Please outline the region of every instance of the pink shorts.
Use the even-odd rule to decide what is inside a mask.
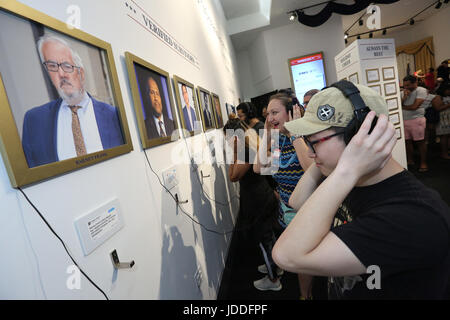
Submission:
[[[405,141],[406,140],[410,140],[417,141],[424,140],[425,137],[426,119],[425,117],[420,117],[415,119],[409,120],[404,120]]]

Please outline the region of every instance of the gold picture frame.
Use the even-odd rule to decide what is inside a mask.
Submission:
[[[0,149],[13,188],[31,184],[75,170],[83,168],[132,151],[133,149],[112,51],[111,45],[78,29],[70,28],[67,24],[13,0],[0,0],[0,10],[2,14],[2,27],[0,31],[0,38],[4,41],[10,38],[13,31],[15,40],[0,48],[0,140]],[[70,110],[79,103],[83,107],[75,111]],[[63,61],[61,51],[68,54]],[[61,114],[68,114],[68,118],[59,118]],[[86,132],[85,121],[90,121]],[[78,122],[77,129],[73,129],[73,124]],[[78,110],[84,114],[78,118]],[[66,79],[58,75],[61,71]]]
[[[379,69],[375,68],[376,69],[366,69],[366,82],[368,83],[372,83],[379,82],[380,80],[380,78]]]
[[[396,97],[392,98],[386,99],[386,102],[388,109],[389,112],[397,110],[399,108],[398,99],[399,98]]]
[[[207,90],[197,85],[197,95],[199,103],[200,115],[201,115],[204,132],[211,129],[214,129],[216,126],[212,100],[211,93]]]
[[[172,92],[171,81],[169,73],[146,61],[129,52],[125,52],[125,56],[132,95],[134,104],[134,108],[138,124],[141,141],[144,149],[157,146],[175,141],[179,138],[178,126]]]
[[[401,127],[397,127],[395,128],[396,136],[397,140],[400,140],[402,137],[401,131]]]
[[[395,70],[393,66],[391,67],[383,67],[382,70],[383,77],[383,81],[391,80],[395,80]]]
[[[367,86],[376,92],[381,96],[382,96],[382,94],[381,85],[380,84],[374,85]]]
[[[220,100],[219,96],[217,94],[213,93],[211,93],[212,99],[213,101],[214,111],[216,122],[216,128],[218,129],[223,127],[224,125],[223,117],[221,109]]]
[[[348,80],[349,81],[353,83],[354,84],[359,84],[359,76],[357,71],[356,73],[349,75]],[[355,78],[356,75],[356,80]]]
[[[180,77],[176,75],[173,76],[175,94],[177,101],[178,111],[181,123],[183,129],[189,132],[189,136],[193,136],[201,131],[201,119],[199,115],[199,110],[197,100],[195,96],[195,86],[191,82],[187,81]],[[185,105],[187,104],[183,93],[183,87],[185,87],[188,95],[187,98],[190,106]],[[190,118],[188,112],[190,112],[191,116]]]
[[[396,82],[390,82],[388,83],[384,83],[384,92],[385,96],[397,95],[397,87]]]
[[[389,121],[394,125],[396,125],[400,123],[400,117],[399,112],[395,112],[391,114],[389,114]]]

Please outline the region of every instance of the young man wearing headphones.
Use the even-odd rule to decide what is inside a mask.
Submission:
[[[275,262],[283,269],[291,272],[344,278],[333,281],[335,293],[339,298],[358,299],[440,299],[444,296],[450,269],[450,213],[448,207],[436,192],[426,187],[390,156],[396,142],[395,129],[388,119],[387,107],[382,97],[369,88],[342,81],[314,95],[310,102],[303,118],[286,123],[285,127],[293,135],[302,136],[309,148],[309,155],[315,162],[305,173],[291,196],[289,204],[299,212],[276,242],[272,254]],[[335,215],[342,203],[347,209],[352,221],[330,229]],[[361,116],[360,110],[366,106],[373,110]],[[377,113],[378,118],[372,132],[371,127]]]

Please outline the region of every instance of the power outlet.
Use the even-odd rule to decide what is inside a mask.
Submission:
[[[179,182],[177,178],[177,174],[175,166],[162,172],[163,180],[164,180],[164,184],[166,187],[166,188],[170,190],[171,189],[177,185],[179,184]]]
[[[201,288],[202,278],[202,272],[200,266],[195,273],[194,275],[194,279],[196,283],[198,288],[200,289]]]

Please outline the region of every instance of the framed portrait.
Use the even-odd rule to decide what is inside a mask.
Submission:
[[[401,132],[401,128],[400,127],[396,127],[395,129],[397,141],[398,140],[402,138]]]
[[[386,99],[386,102],[389,112],[394,111],[398,109],[398,101],[397,97],[393,98]]]
[[[236,106],[229,104],[230,108],[230,112],[235,115],[237,116],[237,111]]]
[[[396,82],[392,82],[388,83],[384,83],[384,88],[385,96],[388,96],[397,94],[397,89]]]
[[[394,67],[383,67],[382,70],[383,75],[383,79],[384,81],[389,80],[394,80],[395,78],[395,71]]]
[[[179,136],[176,115],[173,101],[169,74],[165,71],[134,55],[129,52],[125,52],[128,74],[133,98],[134,106],[142,144],[145,149],[178,140]]]
[[[227,103],[225,103],[226,107],[227,115],[229,119],[230,115],[231,114],[237,115],[236,107],[231,104]]]
[[[212,99],[213,99],[214,111],[216,122],[216,128],[218,129],[223,127],[224,125],[222,113],[221,109],[219,96],[217,94],[211,93]]]
[[[367,69],[366,72],[366,79],[367,83],[372,83],[381,81],[380,80],[379,69]]]
[[[381,85],[379,84],[377,85],[375,85],[367,86],[376,92],[380,95],[382,95]]]
[[[205,89],[199,86],[197,88],[197,96],[199,100],[200,112],[202,120],[204,131],[215,128],[216,127],[214,113],[212,103],[211,94]]]
[[[399,114],[398,112],[394,112],[396,113],[389,114],[389,120],[392,124],[396,125],[400,123],[400,119]]]
[[[359,84],[359,77],[357,72],[349,76],[348,81],[352,82],[354,84]]]
[[[69,28],[66,23],[50,17],[16,1],[0,1],[0,100],[0,122],[1,152],[13,187],[24,186],[68,172],[101,162],[129,152],[133,149],[112,52],[111,45],[93,36],[79,30]]]
[[[193,136],[201,131],[201,116],[200,118],[197,102],[195,95],[194,85],[191,83],[175,75],[173,77],[178,108],[179,113],[181,122],[183,128],[189,132],[190,136]]]

